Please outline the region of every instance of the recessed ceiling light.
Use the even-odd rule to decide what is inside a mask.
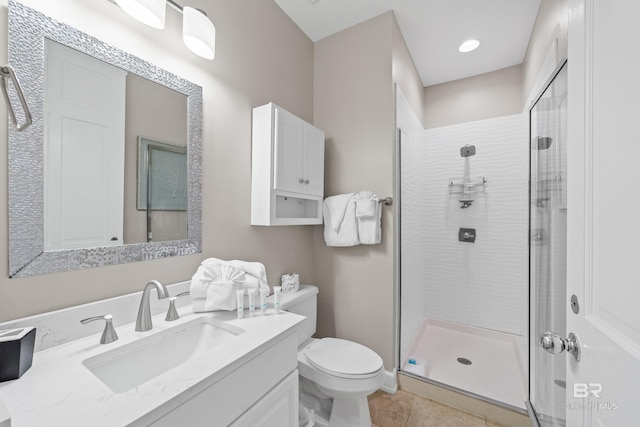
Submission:
[[[470,52],[476,49],[480,44],[479,40],[472,39],[464,42],[459,46],[458,50],[463,53],[465,53]]]

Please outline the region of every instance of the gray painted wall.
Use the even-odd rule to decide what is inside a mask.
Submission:
[[[308,121],[313,120],[313,44],[273,1],[226,1],[192,0],[189,5],[206,10],[215,22],[217,33],[217,58],[213,61],[202,60],[186,49],[181,40],[181,14],[168,8],[166,30],[156,30],[145,26],[130,18],[115,5],[109,1],[61,0],[23,0],[24,4],[114,45],[203,87],[203,254],[18,279],[8,279],[7,261],[0,266],[0,321],[4,321],[141,290],[147,280],[156,279],[169,283],[190,279],[200,262],[207,257],[253,260],[265,263],[270,283],[279,283],[281,273],[298,271],[303,281],[313,284],[312,231],[311,227],[284,227],[270,228],[250,226],[251,108],[272,101]],[[8,260],[7,227],[7,174],[0,174],[0,259]],[[0,63],[7,63],[7,33],[0,33]],[[7,147],[7,120],[0,120],[0,145]],[[0,0],[0,21],[7,22],[7,0]],[[7,150],[1,149],[0,164],[7,164]],[[0,101],[0,117],[7,117],[6,104]]]
[[[6,262],[0,269],[0,322],[140,290],[146,281],[155,278],[168,283],[189,279],[202,259],[210,256],[256,260],[265,263],[272,285],[285,272],[298,271],[302,282],[320,286],[318,335],[331,335],[351,339],[372,347],[384,358],[386,369],[394,368],[394,335],[393,208],[383,207],[383,244],[369,247],[326,248],[320,226],[250,227],[250,198],[251,108],[272,101],[324,130],[327,136],[325,190],[326,196],[367,189],[384,196],[394,195],[394,80],[399,82],[417,117],[429,118],[429,89],[421,93],[392,13],[387,13],[322,40],[314,45],[272,1],[191,0],[190,6],[204,8],[214,19],[218,35],[216,59],[212,62],[199,59],[185,49],[180,38],[180,14],[168,9],[166,31],[149,29],[129,18],[111,2],[72,0],[23,0],[24,4],[74,26],[202,86],[204,99],[203,196],[203,254],[20,279],[8,279]],[[0,174],[0,241],[0,259],[7,259],[7,175]],[[446,108],[450,124],[472,120],[469,116],[457,117],[457,109]],[[6,33],[0,33],[0,63],[7,63]],[[546,53],[548,37],[534,35],[531,43]],[[7,121],[0,120],[0,143],[6,145]],[[518,95],[508,94],[510,109],[526,90],[520,86]],[[6,0],[0,0],[0,20],[6,21]],[[544,21],[560,19],[557,14],[544,14]],[[0,150],[0,163],[7,164],[6,150]],[[531,59],[524,65],[535,71],[537,62]],[[6,117],[6,106],[0,102],[0,116]],[[544,32],[546,25],[536,24],[536,31]],[[542,0],[545,5],[558,0]],[[475,83],[483,87],[481,76]]]

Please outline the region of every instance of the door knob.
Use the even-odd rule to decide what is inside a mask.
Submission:
[[[565,350],[574,356],[577,362],[579,362],[581,354],[580,343],[577,335],[573,333],[569,333],[568,338],[564,339],[559,335],[551,331],[547,331],[540,335],[540,344],[543,349],[552,354],[560,354]]]
[[[301,183],[305,182],[304,181],[304,179],[303,178],[299,178],[298,182]]]

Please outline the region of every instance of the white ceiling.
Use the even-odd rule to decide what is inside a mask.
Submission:
[[[427,86],[480,74],[522,63],[541,0],[274,0],[288,16],[315,42],[335,33],[388,11],[393,10],[405,40],[423,83]],[[471,53],[462,54],[456,48],[464,41],[472,38],[480,40],[481,46]]]

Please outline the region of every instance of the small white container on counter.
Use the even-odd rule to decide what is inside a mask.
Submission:
[[[294,272],[295,273],[291,273],[282,275],[281,280],[281,291],[285,294],[297,292],[299,291],[300,281],[299,274]]]
[[[260,307],[262,315],[265,315],[267,311],[267,303],[268,289],[262,288],[260,288]]]
[[[239,319],[244,317],[244,290],[238,290],[236,291],[237,303],[237,316]]]
[[[276,314],[279,314],[281,310],[280,309],[281,290],[281,286],[274,286],[274,310]]]
[[[251,317],[255,316],[255,296],[257,289],[248,289],[247,292],[248,292],[249,306],[249,316]]]

